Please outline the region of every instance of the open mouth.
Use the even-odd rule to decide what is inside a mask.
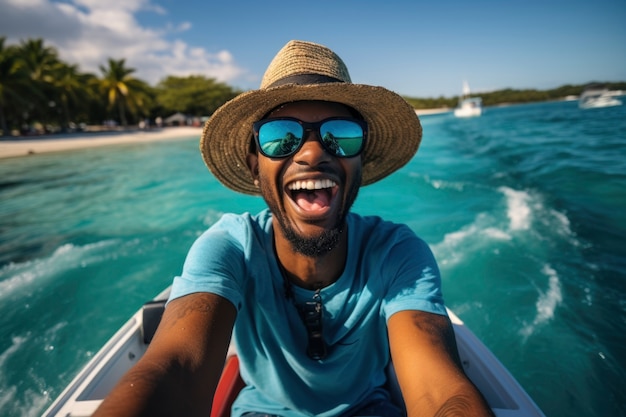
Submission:
[[[287,187],[290,193],[292,200],[303,210],[309,212],[316,212],[323,211],[331,205],[332,198],[334,194],[333,191],[337,185],[334,181],[327,179],[301,180],[292,182]]]

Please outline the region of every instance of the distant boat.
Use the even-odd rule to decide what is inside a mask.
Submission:
[[[468,83],[464,81],[463,86],[463,94],[460,98],[457,108],[456,107],[453,114],[457,117],[471,117],[480,116],[482,113],[482,99],[479,97],[469,97],[470,91]]]
[[[584,109],[607,107],[610,107],[622,105],[621,101],[615,98],[613,93],[603,86],[590,86],[584,90],[579,99],[579,108]]]

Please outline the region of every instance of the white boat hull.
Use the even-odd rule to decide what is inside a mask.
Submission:
[[[454,111],[454,115],[461,118],[464,117],[474,117],[481,116],[482,112],[482,100],[479,98],[469,98],[461,101],[458,106]]]
[[[604,97],[593,100],[590,100],[584,103],[580,103],[579,107],[583,109],[597,108],[610,107],[618,106],[622,105],[622,102],[612,97]]]
[[[614,97],[612,92],[607,89],[591,88],[592,89],[585,90],[579,99],[579,108],[584,109],[598,108],[619,106],[622,105],[622,102]]]
[[[481,116],[482,112],[482,108],[456,108],[454,111],[454,115],[459,118],[466,117],[474,117]]]
[[[80,372],[42,416],[47,417],[90,417],[125,372],[133,366],[145,352],[148,345],[144,340],[151,337],[143,327],[144,309],[141,309],[117,332]],[[463,367],[468,376],[480,390],[498,417],[546,417],[525,391],[508,371],[488,349],[464,324],[453,312],[448,311],[452,322]],[[402,401],[397,382],[392,393],[397,400]],[[169,293],[167,289],[155,299],[166,300]],[[237,354],[232,349],[228,355]],[[392,368],[390,375],[394,375]]]

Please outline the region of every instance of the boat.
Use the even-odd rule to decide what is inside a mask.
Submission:
[[[152,300],[144,304],[112,337],[75,377],[44,413],[42,417],[82,417],[91,416],[118,381],[144,354],[160,321],[170,289],[168,288]],[[497,417],[546,417],[541,410],[516,380],[496,357],[452,311],[448,310],[453,326],[460,356],[465,372],[482,393]],[[211,417],[229,417],[231,405],[240,390],[245,386],[239,374],[239,363],[235,349],[231,346],[229,350],[218,386],[214,398]],[[403,404],[399,386],[392,365],[388,370],[392,398],[399,404]]]
[[[590,86],[584,90],[579,99],[579,108],[584,109],[610,107],[622,105],[621,101],[615,98],[613,92],[602,86]]]
[[[469,85],[466,81],[463,84],[463,93],[459,100],[458,106],[454,109],[454,115],[457,117],[474,117],[482,115],[482,98],[478,97],[470,97],[470,92]]]

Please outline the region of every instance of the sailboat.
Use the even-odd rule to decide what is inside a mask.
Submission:
[[[463,87],[463,93],[459,100],[458,106],[454,111],[454,115],[457,117],[471,117],[480,116],[482,113],[482,99],[479,97],[469,97],[470,91],[469,84],[464,80]]]

